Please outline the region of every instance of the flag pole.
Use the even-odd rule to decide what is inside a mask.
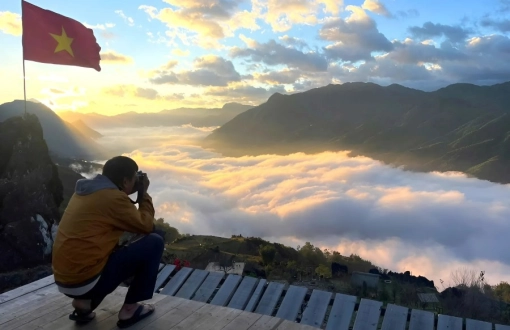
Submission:
[[[24,113],[26,118],[27,112],[27,107],[26,90],[26,86],[25,69],[25,61],[23,58],[23,77],[24,95]]]
[[[22,49],[23,69],[23,78],[24,98],[24,117],[26,118],[27,113],[27,109],[26,90],[26,82],[25,65],[24,50],[23,29],[22,31]],[[22,20],[23,22],[23,0],[21,0],[21,4]],[[23,28],[23,23],[22,26]]]

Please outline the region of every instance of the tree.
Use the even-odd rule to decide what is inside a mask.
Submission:
[[[156,229],[161,230],[165,232],[165,243],[171,243],[175,241],[177,239],[181,238],[181,235],[177,229],[169,225],[168,223],[164,222],[164,218],[159,218],[155,221],[155,225]]]
[[[382,281],[381,289],[379,295],[379,299],[385,303],[387,303],[390,297],[386,284],[383,282]]]
[[[302,246],[299,250],[299,252],[305,264],[314,268],[318,267],[320,264],[324,264],[328,261],[324,255],[324,254],[320,248],[316,247],[309,242],[306,242],[304,246]]]
[[[484,278],[485,272],[481,272],[469,269],[459,269],[451,273],[452,285],[441,294],[443,298],[443,305],[450,315],[455,316],[483,320],[489,320],[494,319],[496,321],[500,318],[501,312],[501,305],[493,298],[497,297],[498,291],[487,285]]]
[[[495,296],[498,299],[507,303],[510,303],[510,284],[504,281],[503,281],[498,284],[492,287],[492,290]]]
[[[264,264],[267,265],[271,264],[274,260],[276,253],[276,249],[271,245],[263,245],[259,250],[260,255],[262,258]]]
[[[333,251],[329,259],[331,263],[332,262],[335,262],[340,263],[342,260],[342,256],[339,252],[335,251]]]
[[[315,270],[316,273],[321,276],[325,278],[330,278],[332,277],[331,268],[324,264],[320,264]]]

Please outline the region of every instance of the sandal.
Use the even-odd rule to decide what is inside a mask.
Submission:
[[[126,328],[133,325],[138,322],[142,320],[153,313],[155,309],[154,305],[149,304],[145,305],[146,304],[141,304],[136,310],[131,318],[124,320],[119,320],[116,325],[120,328]],[[149,306],[150,310],[144,314],[141,314],[144,309],[144,306]]]
[[[72,314],[69,315],[69,319],[74,321],[79,324],[83,324],[87,323],[91,321],[95,318],[96,314],[93,312],[98,306],[102,300],[91,299],[91,308],[86,310],[81,309],[75,309]]]
[[[87,323],[91,321],[95,318],[95,313],[91,310],[81,310],[75,309],[72,314],[69,315],[69,319],[74,321],[79,324],[83,324]]]

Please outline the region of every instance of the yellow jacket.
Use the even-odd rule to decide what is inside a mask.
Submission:
[[[154,209],[151,197],[146,193],[138,209],[131,202],[127,194],[121,191],[106,177],[99,175],[92,179],[77,180],[76,191],[71,198],[59,225],[53,247],[52,264],[56,284],[71,285],[83,283],[99,275],[123,232],[142,233],[149,233],[153,231]]]

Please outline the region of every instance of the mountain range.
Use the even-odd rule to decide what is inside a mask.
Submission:
[[[100,140],[103,135],[94,129],[104,129],[122,127],[144,127],[171,126],[189,124],[196,126],[219,126],[227,122],[239,114],[253,107],[236,103],[227,103],[221,108],[182,108],[154,113],[143,113],[129,112],[114,116],[108,116],[95,113],[81,113],[69,111],[56,113],[46,106],[36,100],[28,100],[26,112],[37,115],[43,128],[44,136],[53,159],[57,161],[68,158],[88,160],[103,160],[113,156],[119,150],[108,150],[101,145]],[[0,105],[0,122],[12,117],[23,116],[25,108],[23,99]]]
[[[64,120],[75,123],[78,120],[95,129],[103,129],[119,127],[138,127],[179,126],[189,124],[198,127],[220,126],[227,122],[239,114],[253,107],[254,106],[235,103],[227,103],[221,108],[181,108],[170,110],[165,110],[154,113],[146,113],[128,112],[113,116],[108,116],[95,113],[81,113],[69,111],[59,112],[59,116]]]
[[[503,183],[510,183],[510,82],[489,86],[480,86],[469,84],[454,84],[432,92],[425,92],[395,84],[385,87],[372,83],[347,83],[339,85],[329,85],[290,95],[274,94],[264,103],[240,114],[211,133],[203,142],[203,147],[212,148],[228,156],[254,155],[271,153],[280,154],[299,152],[315,153],[325,151],[351,150],[351,155],[364,155],[391,164],[418,171],[461,171],[478,178]]]

